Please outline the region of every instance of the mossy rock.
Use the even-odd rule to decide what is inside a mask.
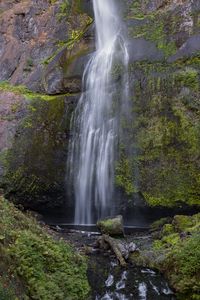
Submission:
[[[195,226],[199,225],[200,227],[200,214],[196,214],[196,215],[192,217],[183,215],[176,215],[173,220],[173,225],[176,231],[181,232],[183,232],[189,230]]]
[[[97,222],[97,226],[102,234],[107,234],[111,236],[122,236],[124,235],[123,218],[121,215],[118,216],[110,218],[105,218],[107,219],[100,220]]]
[[[151,232],[160,231],[166,223],[167,224],[168,224],[172,222],[172,218],[168,217],[164,218],[162,218],[156,221],[151,224]]]

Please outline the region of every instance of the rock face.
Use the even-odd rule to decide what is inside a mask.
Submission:
[[[120,215],[112,218],[108,218],[101,220],[100,219],[97,223],[97,226],[101,232],[102,234],[106,234],[112,236],[123,236],[124,234],[123,221],[123,217]]]
[[[200,32],[199,18],[200,8],[198,1],[151,1],[128,1],[128,24],[130,44],[130,67],[132,103],[132,121],[124,124],[121,140],[121,154],[116,169],[116,181],[120,191],[138,206],[138,194],[141,199],[141,206],[144,201],[151,206],[171,206],[200,205],[199,177],[200,172],[199,157],[200,153],[199,148],[200,137],[199,132],[199,111],[200,105],[199,98],[200,58],[199,54],[200,50],[199,38]]]
[[[66,181],[65,174],[68,141],[70,136],[69,125],[72,111],[76,105],[81,89],[81,80],[84,67],[94,47],[94,39],[91,4],[90,0],[78,1],[54,1],[39,0],[17,1],[11,0],[0,4],[0,97],[0,166],[1,184],[9,196],[26,207],[59,206],[64,202]],[[199,109],[200,49],[200,5],[198,1],[131,0],[121,0],[128,29],[130,64],[130,82],[131,112],[128,122],[123,122],[120,139],[120,151],[116,167],[116,186],[121,206],[134,205],[167,206],[200,205],[200,167],[199,163],[200,151]],[[117,67],[114,75],[118,78]],[[12,85],[24,85],[15,87]]]
[[[0,149],[0,161],[2,162],[0,165],[0,178],[4,173],[4,169],[5,165],[3,163],[6,157],[6,152],[8,148],[12,147],[12,140],[16,133],[17,135],[17,128],[19,124],[21,119],[26,115],[26,103],[24,98],[19,95],[15,95],[14,97],[12,92],[1,91],[0,96]]]
[[[69,137],[69,127],[71,114],[74,104],[77,100],[77,96],[62,96],[50,97],[34,94],[17,94],[17,89],[10,92],[1,92],[2,99],[7,99],[1,102],[2,109],[1,128],[1,155],[0,159],[2,176],[1,183],[6,193],[14,202],[23,204],[26,207],[34,209],[55,206],[59,206],[63,204],[65,199],[65,177],[67,154],[67,144]],[[7,89],[11,88],[8,84]]]
[[[0,3],[0,122],[0,184],[9,198],[27,208],[38,209],[49,207],[62,206],[66,199],[65,180],[67,153],[67,146],[69,139],[69,131],[71,115],[78,99],[81,88],[81,81],[84,65],[88,59],[88,54],[93,48],[91,8],[91,1],[72,2],[60,1],[39,1],[35,0],[25,1],[13,1],[5,3]]]
[[[74,59],[89,51],[89,46],[84,45],[89,43],[89,36],[85,36],[83,46],[78,45],[78,43],[92,21],[91,17],[84,12],[84,9],[89,8],[88,0],[79,5],[75,0],[71,5],[64,1],[48,1],[42,0],[16,1],[12,0],[7,4],[0,3],[1,14],[0,21],[0,62],[1,66],[0,75],[0,81],[9,79],[12,84],[24,84],[32,90],[41,92],[54,93],[60,93],[70,90],[66,88],[64,83],[67,75],[65,75],[66,65],[74,64]],[[73,75],[80,80],[81,77],[80,72]],[[73,52],[74,45],[80,49]],[[78,82],[78,89],[80,92],[80,83]],[[69,79],[73,78],[72,72]],[[51,75],[53,70],[54,76]]]

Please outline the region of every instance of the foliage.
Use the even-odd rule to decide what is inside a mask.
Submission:
[[[190,88],[195,91],[198,91],[199,87],[199,76],[198,71],[192,68],[188,68],[188,67],[184,70],[182,70],[175,74],[175,79],[177,84],[181,84],[182,86]]]
[[[79,255],[75,253],[73,249],[66,243],[62,240],[55,240],[47,232],[45,228],[41,228],[33,218],[29,215],[25,215],[1,197],[0,200],[0,229],[1,233],[0,240],[0,254],[1,258],[0,273],[7,269],[7,280],[8,284],[14,278],[15,282],[20,281],[23,285],[23,295],[20,295],[21,298],[26,297],[33,299],[47,300],[52,299],[61,300],[65,299],[74,300],[86,299],[89,291],[89,288],[86,275],[87,265],[85,259]]]
[[[160,266],[159,267],[167,276],[171,284],[180,295],[180,299],[199,299],[200,289],[200,282],[199,278],[200,270],[200,214],[197,214],[191,217],[179,215],[174,217],[171,221],[171,223],[165,224],[163,226],[160,230],[160,239],[155,240],[154,245],[154,249],[158,252],[165,250],[165,257]],[[152,229],[154,230],[158,229],[157,225],[154,223]]]
[[[116,185],[121,188],[125,191],[126,195],[130,196],[135,192],[134,183],[134,179],[132,173],[132,168],[131,164],[129,160],[123,157],[117,164],[116,167]]]
[[[196,233],[190,237],[180,241],[176,243],[174,247],[170,251],[164,263],[164,267],[168,273],[171,283],[175,286],[177,291],[184,294],[192,294],[192,299],[197,299],[197,295],[200,295],[200,281],[199,277],[200,267],[200,233]]]

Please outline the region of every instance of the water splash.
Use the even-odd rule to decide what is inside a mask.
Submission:
[[[94,221],[92,217],[94,215],[98,218],[112,214],[112,202],[114,190],[114,165],[119,133],[120,113],[124,110],[125,103],[128,98],[128,82],[126,69],[128,65],[128,53],[121,20],[115,0],[93,0],[96,32],[96,50],[90,59],[84,71],[83,80],[84,91],[81,96],[73,117],[72,128],[72,136],[69,152],[69,161],[70,177],[73,183],[75,198],[75,224],[90,224]],[[116,94],[116,79],[113,73],[116,66],[121,70],[120,80],[123,87],[123,92],[120,96]]]
[[[143,283],[140,283],[138,288],[139,292],[139,299],[144,300],[148,299],[147,298],[147,287],[146,283],[142,282]]]

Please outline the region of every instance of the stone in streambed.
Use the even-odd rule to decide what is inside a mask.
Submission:
[[[123,218],[121,215],[116,216],[100,220],[97,222],[97,226],[101,232],[103,234],[107,234],[111,236],[124,236]]]

